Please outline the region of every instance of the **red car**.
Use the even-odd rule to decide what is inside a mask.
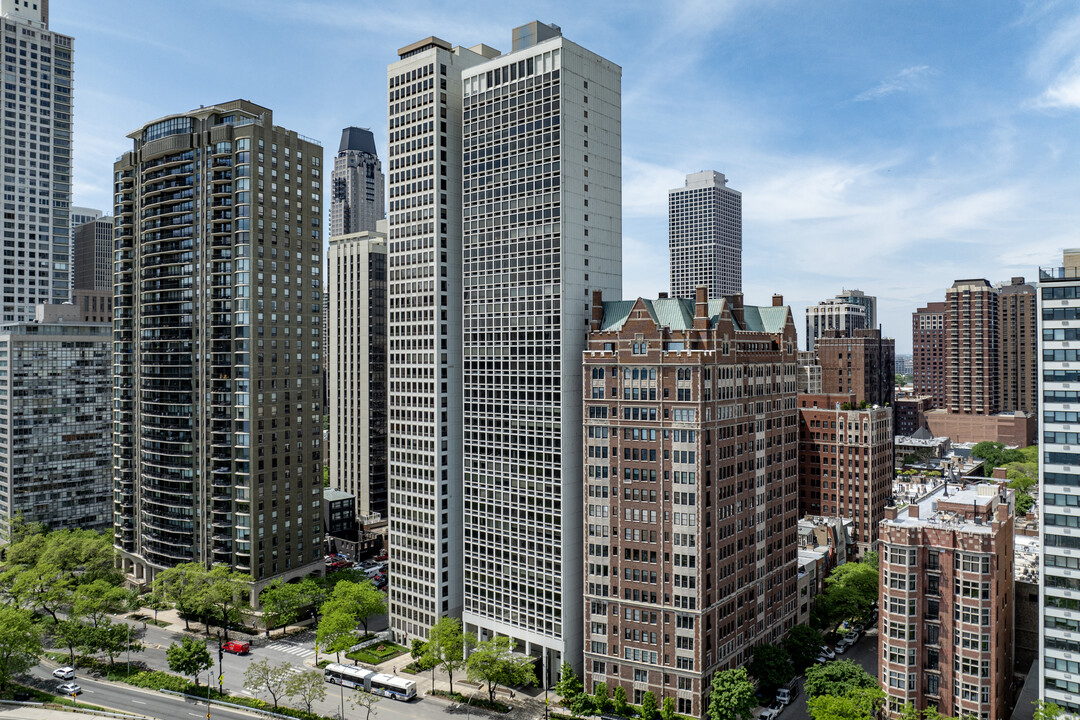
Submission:
[[[248,654],[250,650],[250,643],[239,641],[229,641],[222,646],[222,651],[240,655]]]

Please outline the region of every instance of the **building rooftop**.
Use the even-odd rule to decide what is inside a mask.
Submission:
[[[324,501],[330,502],[337,501],[347,500],[351,501],[355,499],[352,494],[330,488],[324,488],[323,493]]]
[[[672,331],[688,331],[693,329],[695,304],[694,299],[663,297],[653,300],[648,299],[609,301],[603,302],[603,318],[600,331],[617,331],[622,328],[637,302],[643,302],[652,319],[661,327],[666,327]],[[755,332],[782,333],[788,316],[788,308],[784,305],[763,307],[743,305],[743,321],[740,327],[736,320],[736,330]],[[707,310],[710,328],[717,325],[728,301],[722,298],[707,300]]]
[[[992,531],[990,524],[983,519],[1000,500],[1000,487],[991,483],[982,483],[967,486],[946,482],[923,494],[914,496],[912,502],[896,510],[896,518],[887,517],[881,522],[903,527],[917,527],[921,526],[942,527],[989,535]],[[970,518],[958,509],[973,510],[977,517]]]
[[[1033,537],[1021,535],[1014,535],[1014,580],[1032,583],[1038,583],[1040,578],[1039,563],[1040,543],[1037,537]]]

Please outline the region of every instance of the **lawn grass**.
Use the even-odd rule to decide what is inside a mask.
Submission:
[[[346,654],[346,657],[355,661],[376,665],[404,654],[408,652],[407,648],[391,642],[387,642],[360,649]]]

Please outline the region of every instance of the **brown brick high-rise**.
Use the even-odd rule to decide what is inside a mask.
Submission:
[[[944,319],[947,401],[946,409],[951,413],[992,415],[1000,410],[1000,395],[998,310],[999,294],[985,279],[956,280],[946,292],[946,309]]]
[[[856,329],[846,335],[838,331],[828,331],[816,341],[815,348],[822,375],[822,392],[828,394],[854,394],[856,403],[865,402],[882,406],[893,403],[895,379],[895,341],[891,338],[882,338],[880,329]]]
[[[913,358],[913,382],[915,395],[932,397],[932,407],[943,408],[947,404],[944,318],[947,304],[943,302],[931,302],[925,307],[916,309],[912,320]]]
[[[1025,282],[1023,277],[1014,277],[1009,284],[1001,286],[999,292],[999,329],[1000,335],[999,384],[1001,395],[1000,407],[1002,411],[1019,410],[1030,413],[1037,412],[1038,401],[1037,382],[1037,298],[1035,288]]]
[[[745,665],[755,644],[778,641],[794,623],[797,606],[797,488],[796,331],[790,311],[776,295],[772,307],[743,306],[741,294],[710,301],[701,287],[694,300],[671,298],[607,302],[594,295],[591,331],[584,359],[585,543],[585,682],[590,692],[598,682],[623,687],[630,702],[640,703],[645,692],[676,699],[679,714],[704,717],[707,685],[715,670]]]

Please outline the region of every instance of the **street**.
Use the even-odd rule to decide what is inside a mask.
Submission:
[[[852,648],[842,655],[837,655],[837,660],[844,659],[852,659],[873,677],[878,678],[878,630],[876,626],[868,631]],[[804,677],[799,677],[800,694],[793,703],[787,707],[780,713],[778,720],[810,720],[807,704],[807,699],[803,686]]]
[[[206,704],[124,684],[92,680],[83,670],[77,670],[75,681],[84,689],[79,701],[132,713],[147,715],[165,720],[188,720],[207,716]],[[251,651],[246,657],[224,653],[222,664],[224,690],[234,695],[250,695],[243,687],[243,675],[251,662],[266,658],[273,664],[284,662],[293,666],[296,672],[314,669],[314,630],[307,631],[284,638],[230,634],[230,639],[242,639],[251,643]],[[483,716],[486,712],[425,696],[431,685],[431,675],[412,676],[398,673],[417,682],[417,699],[407,703],[383,698],[377,703],[379,720],[407,720]],[[145,651],[131,655],[132,662],[140,662],[151,669],[169,671],[164,651],[173,643],[181,641],[185,633],[148,624],[144,632],[141,622],[115,618],[133,625],[133,631],[141,635]],[[326,699],[313,704],[312,711],[328,717],[340,717],[343,703],[345,718],[363,719],[364,711],[350,707],[349,698],[355,691],[328,684]],[[51,676],[55,664],[49,663],[34,667],[31,674],[38,688],[54,692],[60,682]],[[248,720],[253,716],[244,711],[211,706],[211,719]],[[216,682],[218,674],[217,637],[207,643],[215,662],[213,671],[204,672],[201,678],[203,686],[209,678]],[[372,631],[385,628],[386,621],[384,616],[369,624]],[[512,718],[528,718],[533,712],[520,709],[508,716]],[[407,656],[395,661],[402,667],[409,661]],[[116,664],[122,664],[128,659],[121,655]],[[472,689],[464,686],[460,689],[467,694]]]

